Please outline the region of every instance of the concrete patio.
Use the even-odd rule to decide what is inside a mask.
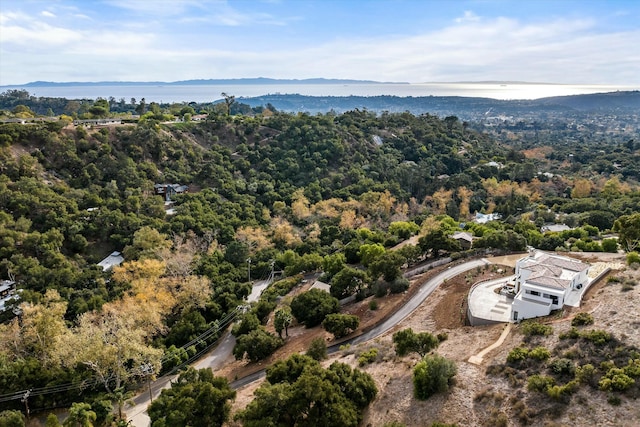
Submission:
[[[496,323],[505,323],[510,322],[511,306],[513,299],[501,294],[497,293],[498,290],[514,279],[514,275],[476,284],[469,293],[468,298],[468,309],[469,321],[473,326]]]

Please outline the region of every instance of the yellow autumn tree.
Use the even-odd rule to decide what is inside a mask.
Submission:
[[[247,226],[241,226],[236,232],[235,239],[247,245],[251,252],[258,251],[272,247],[273,245],[264,229],[259,227]]]
[[[582,198],[589,197],[593,188],[593,184],[590,180],[581,178],[574,181],[573,186],[571,193],[571,197],[575,199],[576,198]]]
[[[101,311],[84,313],[79,319],[76,327],[68,331],[65,335],[60,337],[57,347],[61,363],[69,367],[74,367],[80,364],[91,370],[103,384],[109,393],[131,383],[136,379],[145,375],[149,368],[155,372],[159,372],[161,365],[162,350],[154,348],[150,345],[150,333],[140,326],[141,307],[129,306],[117,303],[104,305]]]
[[[467,218],[470,214],[469,207],[472,194],[473,196],[473,191],[464,186],[460,186],[457,191],[460,201],[459,211],[460,218]]]
[[[308,199],[304,195],[304,189],[298,189],[293,193],[292,198],[292,202],[291,207],[293,216],[299,220],[305,220],[310,217],[311,213],[310,206]]]
[[[433,193],[432,198],[434,205],[434,210],[437,214],[441,214],[445,212],[447,204],[448,204],[452,197],[453,191],[451,190],[445,190],[444,188],[440,188],[439,190]]]
[[[302,242],[300,237],[292,225],[285,219],[281,217],[277,217],[271,220],[270,227],[272,231],[272,240],[278,245],[289,248],[299,244]]]
[[[59,337],[65,334],[67,329],[64,317],[67,309],[67,304],[60,296],[56,290],[48,289],[45,294],[42,303],[37,304],[23,303],[19,306],[22,312],[20,318],[15,318],[7,324],[0,325],[0,350],[14,358],[22,359],[30,356],[34,357],[46,366],[53,361]]]

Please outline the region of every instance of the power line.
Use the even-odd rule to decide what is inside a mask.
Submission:
[[[79,382],[69,383],[17,391],[0,395],[0,403],[20,399],[25,399],[25,396],[30,397],[51,394],[56,394],[75,390],[91,388],[105,382],[109,382],[113,379],[113,375],[103,380],[94,376],[88,379]],[[205,331],[195,338],[180,347],[180,349],[186,349],[198,343],[206,342],[205,340],[224,329],[236,319],[240,308],[235,308],[218,321],[215,321],[213,326]],[[170,371],[173,372],[194,360],[214,345],[218,341],[216,340],[192,356],[186,361],[178,365]],[[160,361],[162,365],[174,357],[170,354],[165,354]],[[138,368],[132,371],[132,375],[143,376],[142,368]]]

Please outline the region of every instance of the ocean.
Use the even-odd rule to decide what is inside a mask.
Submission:
[[[513,100],[536,99],[546,97],[598,93],[633,90],[639,90],[640,87],[607,85],[573,85],[551,84],[512,83],[396,83],[317,84],[273,83],[269,84],[203,85],[112,85],[44,86],[1,86],[0,92],[12,89],[25,89],[33,96],[52,97],[63,97],[69,99],[92,99],[113,97],[117,100],[123,98],[128,102],[134,97],[138,102],[144,97],[146,102],[171,103],[193,102],[204,103],[221,99],[223,92],[238,99],[271,94],[297,94],[311,96],[373,96],[386,95],[404,97],[443,96],[482,97],[504,100]]]

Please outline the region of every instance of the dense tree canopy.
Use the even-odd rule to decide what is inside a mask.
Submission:
[[[434,256],[461,251],[451,234],[462,229],[473,234],[475,248],[520,251],[528,245],[551,250],[616,251],[616,242],[602,237],[613,229],[625,251],[637,249],[639,207],[637,142],[602,139],[608,148],[595,150],[587,132],[578,140],[560,130],[533,130],[527,123],[496,125],[513,136],[480,134],[451,114],[443,120],[433,115],[355,110],[340,114],[286,114],[267,106],[253,109],[229,97],[230,105],[160,104],[137,100],[67,100],[35,97],[18,90],[0,94],[1,118],[31,118],[51,112],[64,115],[26,124],[0,123],[0,279],[16,280],[21,300],[8,303],[8,310],[0,314],[0,352],[0,388],[9,392],[98,378],[107,390],[134,385],[141,380],[140,363],[152,364],[156,372],[168,371],[214,341],[252,289],[249,280],[264,279],[281,271],[290,278],[273,285],[238,327],[237,356],[259,361],[283,342],[259,326],[277,306],[277,297],[287,295],[307,273],[322,274],[333,296],[404,291],[409,283],[400,276],[401,268]],[[307,326],[317,325],[340,308],[331,295],[313,290],[291,300],[291,315]],[[72,125],[72,119],[119,115],[126,123],[116,126]],[[58,395],[41,397],[37,405],[67,404],[81,400],[77,389]],[[96,264],[115,250],[124,254],[126,263],[106,272]],[[188,191],[167,198],[156,193],[156,184],[183,184]],[[205,121],[162,123],[168,116],[184,116],[202,112],[210,113]],[[279,334],[293,320],[281,306],[274,317]],[[501,214],[501,219],[482,224],[471,221],[475,212]],[[541,226],[558,221],[572,228],[571,232],[541,232]],[[18,307],[23,311],[20,322],[12,319]],[[143,115],[138,123],[130,118],[135,112]],[[555,141],[551,134],[567,137]],[[69,346],[55,345],[63,339]]]
[[[152,427],[221,426],[229,419],[231,407],[230,401],[235,399],[236,392],[230,388],[226,379],[214,376],[210,369],[195,370],[191,368],[179,375],[177,380],[171,384],[171,388],[162,390],[161,395],[151,403],[148,409]]]

